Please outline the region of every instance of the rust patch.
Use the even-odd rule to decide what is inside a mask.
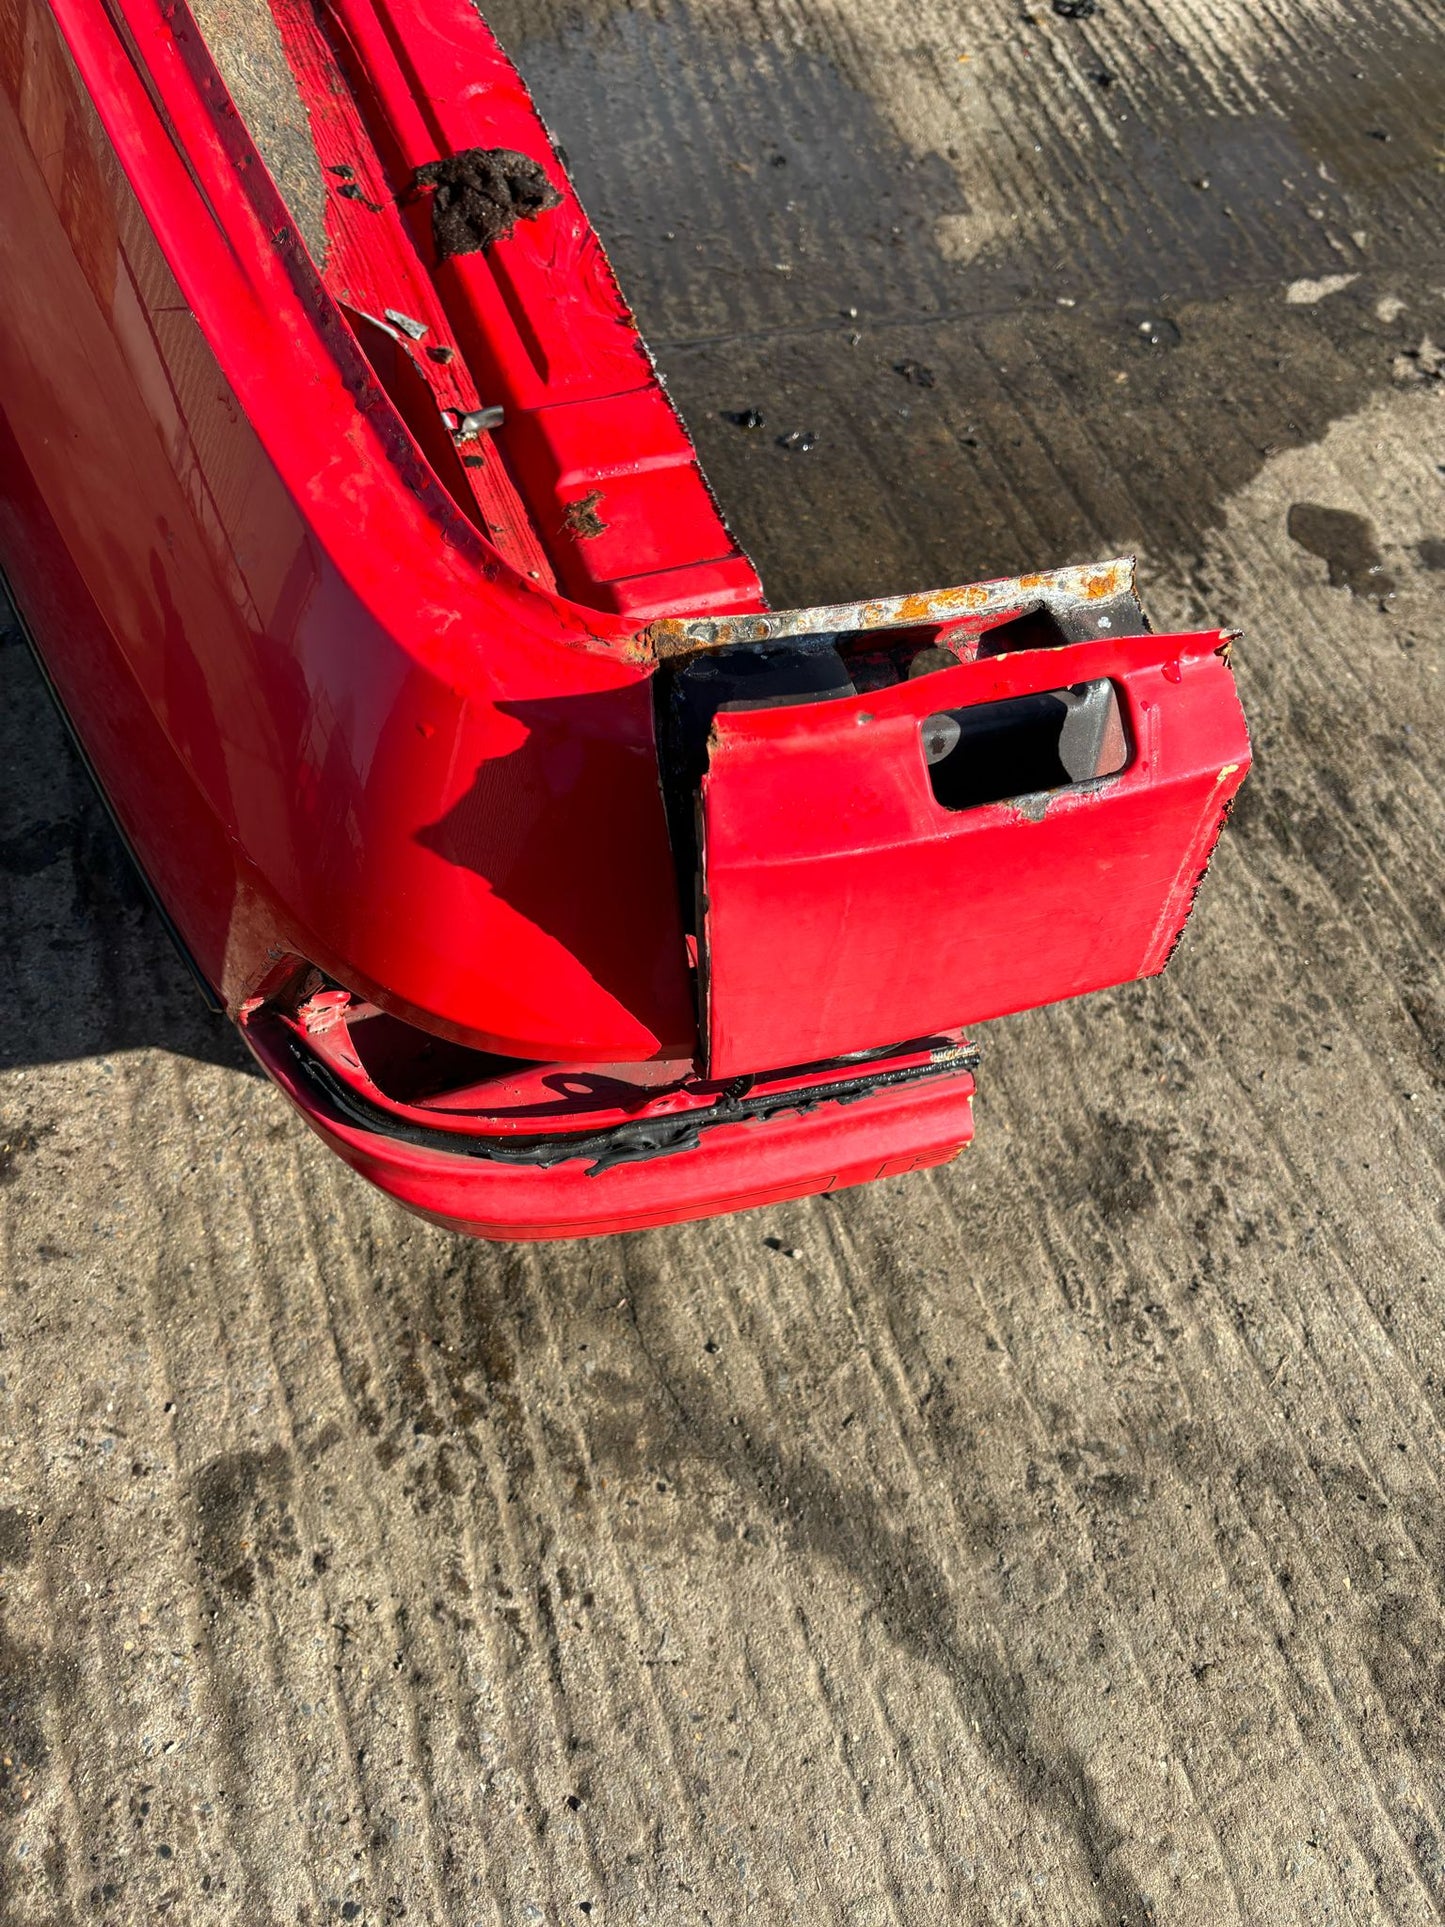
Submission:
[[[1117,570],[1102,570],[1085,581],[1083,593],[1086,600],[1095,601],[1110,598],[1119,592],[1119,586]]]
[[[914,593],[904,598],[900,612],[901,618],[905,623],[925,619],[931,599],[924,593]],[[881,605],[870,605],[870,609],[881,609]]]

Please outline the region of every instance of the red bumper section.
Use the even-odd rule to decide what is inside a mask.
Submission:
[[[957,1037],[932,1038],[879,1058],[723,1083],[701,1079],[686,1062],[592,1068],[528,1065],[428,1043],[342,992],[322,992],[338,1001],[318,1017],[315,1000],[293,1019],[266,1012],[246,1023],[245,1035],[259,1061],[326,1143],[371,1182],[417,1213],[457,1231],[493,1238],[550,1239],[628,1231],[830,1191],[947,1162],[971,1139],[972,1051]]]
[[[1125,565],[976,587],[968,618],[913,601],[656,628],[661,757],[703,1017],[694,1058],[584,1066],[532,1064],[432,1039],[310,972],[242,1014],[257,1057],[322,1136],[362,1173],[415,1211],[483,1235],[537,1238],[625,1230],[833,1189],[948,1161],[970,1140],[975,1052],[955,1027],[1161,971],[1178,939],[1249,754],[1223,636],[1097,635],[1139,616]],[[801,1068],[759,1074],[756,1066],[801,1059]],[[890,1042],[905,1025],[922,1035],[911,1045]]]
[[[1248,754],[1224,638],[1219,635],[1132,636],[968,661],[886,688],[803,705],[718,714],[701,790],[708,1065],[722,1076],[793,1050],[814,1057],[881,1044],[897,1032],[901,1012],[911,1029],[985,1020],[1159,972],[1176,942]]]
[[[1222,634],[1151,636],[1123,562],[834,608],[775,613],[724,524],[550,137],[470,0],[270,0],[326,188],[324,263],[315,262],[180,0],[0,0],[0,558],[53,686],[122,829],[200,973],[286,1096],[339,1156],[415,1212],[484,1237],[543,1238],[631,1229],[814,1193],[947,1161],[970,1139],[973,1054],[959,1026],[1159,971],[1177,940],[1250,751]],[[466,233],[467,181],[518,182],[527,202]]]

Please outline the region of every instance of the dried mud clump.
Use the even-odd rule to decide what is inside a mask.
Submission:
[[[530,219],[560,204],[562,197],[536,161],[507,149],[469,149],[420,167],[413,176],[412,189],[432,189],[432,231],[438,259],[480,251],[509,234],[520,219]]]

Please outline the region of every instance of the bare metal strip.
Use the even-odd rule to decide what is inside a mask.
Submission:
[[[931,624],[1043,606],[1059,617],[1081,614],[1134,594],[1134,558],[1128,557],[1097,564],[1065,568],[954,588],[806,609],[710,618],[662,618],[649,625],[637,639],[643,650],[657,659],[732,646],[768,643],[794,638]]]

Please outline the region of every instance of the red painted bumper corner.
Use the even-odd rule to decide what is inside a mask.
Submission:
[[[597,1168],[596,1152],[545,1164],[498,1163],[488,1156],[485,1132],[457,1132],[455,1151],[410,1143],[376,1122],[369,1127],[347,1116],[305,1075],[279,1026],[242,1030],[257,1060],[323,1142],[366,1179],[406,1208],[453,1231],[485,1238],[536,1241],[618,1233],[766,1205],[937,1166],[954,1159],[971,1140],[974,1079],[967,1070],[955,1070],[848,1101],[823,1100],[810,1108],[704,1127],[697,1146]]]

